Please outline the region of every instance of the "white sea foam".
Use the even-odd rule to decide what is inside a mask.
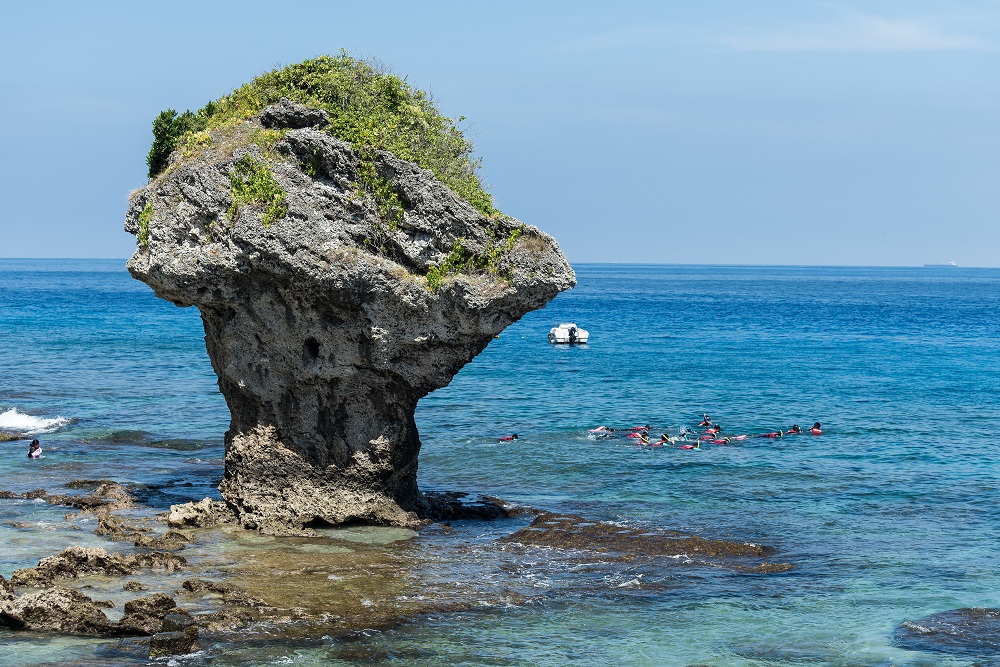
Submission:
[[[52,432],[69,424],[71,420],[61,416],[50,418],[37,417],[19,412],[16,408],[12,408],[0,414],[0,430],[28,435],[32,435]]]

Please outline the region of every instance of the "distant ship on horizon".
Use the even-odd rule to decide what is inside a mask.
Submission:
[[[924,264],[924,268],[942,268],[957,267],[958,265],[956,261],[951,261],[947,263],[928,264]]]

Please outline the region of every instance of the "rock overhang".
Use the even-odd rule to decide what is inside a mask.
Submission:
[[[284,103],[279,111],[264,110],[267,129],[259,120],[243,121],[197,151],[174,155],[169,169],[132,195],[125,225],[141,242],[127,266],[134,277],[150,285],[159,297],[200,308],[206,331],[206,346],[232,414],[222,492],[245,525],[272,532],[298,530],[313,520],[334,523],[355,520],[411,525],[418,521],[423,502],[415,484],[419,438],[412,414],[420,397],[443,385],[507,326],[575,284],[575,276],[553,239],[539,230],[501,214],[485,215],[464,201],[427,171],[381,150],[360,155],[350,144],[315,129],[297,115],[315,117],[315,111]],[[237,176],[247,163],[281,189],[285,215],[268,223],[264,216],[269,201],[237,203]],[[364,160],[370,160],[376,174],[395,192],[402,211],[387,208],[358,182]]]

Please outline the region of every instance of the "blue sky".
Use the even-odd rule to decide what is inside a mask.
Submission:
[[[164,3],[20,3],[6,8],[0,32],[4,92],[0,110],[0,257],[128,257],[136,242],[121,230],[128,192],[144,184],[152,118],[164,108],[195,109],[264,71],[343,48],[355,55],[379,59],[415,86],[432,90],[445,114],[467,117],[486,180],[501,210],[555,235],[571,261],[755,264],[913,265],[954,260],[964,266],[1000,266],[1000,1],[859,0],[855,1],[555,2],[177,2]]]

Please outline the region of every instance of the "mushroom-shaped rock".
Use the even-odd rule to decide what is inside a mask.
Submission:
[[[424,503],[416,485],[420,442],[413,414],[419,398],[445,385],[503,329],[575,284],[574,274],[553,238],[510,217],[479,212],[426,170],[384,151],[360,151],[327,133],[309,128],[280,130],[281,138],[269,146],[258,118],[213,135],[200,152],[173,158],[168,170],[131,196],[125,227],[141,241],[127,267],[134,277],[150,285],[158,296],[182,306],[198,306],[204,323],[207,350],[231,412],[221,493],[244,526],[274,533],[292,533],[316,522],[337,524],[352,520],[383,524],[416,525]],[[272,126],[297,111],[288,106],[262,114]],[[270,195],[248,199],[251,181]],[[287,121],[298,128],[307,121]]]

